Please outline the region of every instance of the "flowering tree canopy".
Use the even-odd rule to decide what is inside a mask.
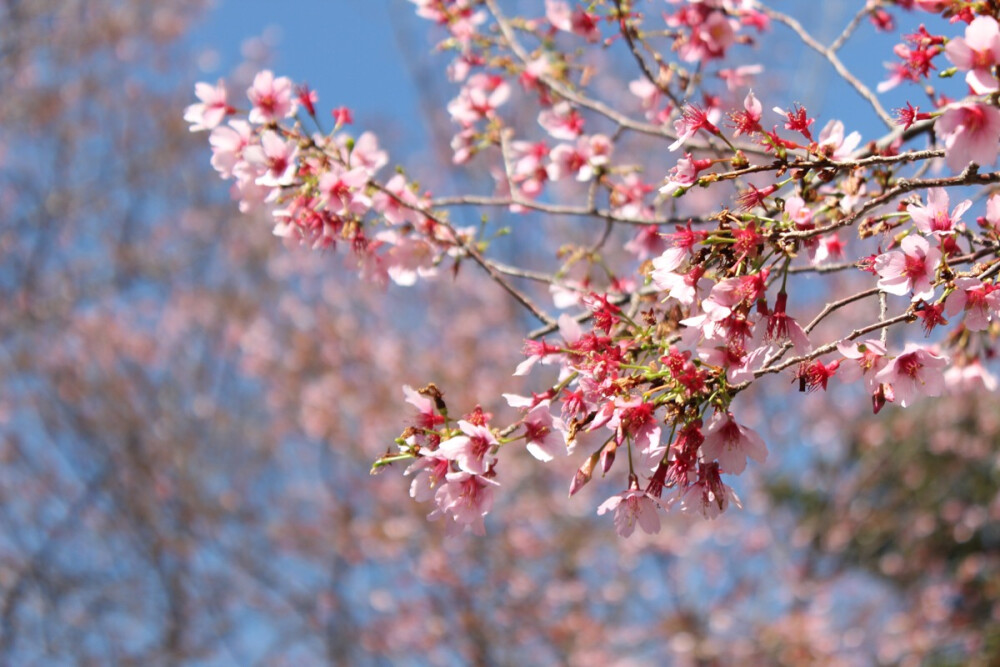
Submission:
[[[478,405],[494,398],[476,394],[458,404],[434,383],[401,389],[412,416],[393,449],[375,461],[373,471],[403,463],[414,499],[435,504],[429,516],[482,535],[485,517],[503,488],[506,460],[527,455],[543,464],[568,455],[578,470],[566,483],[572,497],[598,473],[616,480],[619,490],[596,509],[611,514],[620,535],[660,530],[662,511],[692,512],[711,519],[741,502],[727,480],[768,457],[768,444],[744,422],[737,397],[759,384],[768,392],[825,391],[834,383],[861,381],[875,413],[892,403],[902,408],[961,384],[996,385],[988,369],[1000,306],[995,277],[1000,269],[1000,197],[991,194],[1000,142],[997,65],[1000,60],[1000,7],[964,0],[868,2],[831,44],[820,43],[796,18],[753,0],[549,1],[520,16],[496,0],[415,0],[417,14],[435,23],[456,93],[446,109],[454,128],[450,155],[455,166],[489,169],[495,184],[493,193],[432,192],[405,168],[389,173],[390,155],[348,108],[321,109],[316,91],[263,69],[243,94],[221,81],[196,86],[198,101],[184,113],[192,131],[209,131],[214,169],[231,183],[241,211],[268,210],[275,235],[292,244],[350,257],[363,281],[396,285],[463,280],[465,265],[474,264],[533,318],[515,375],[532,375],[531,395],[503,395],[515,416],[500,421]],[[882,126],[881,134],[863,141],[850,118],[816,118],[797,101],[794,89],[754,90],[764,67],[743,60],[790,38],[818,51]],[[866,18],[887,34],[910,12],[927,23],[898,37],[889,78],[872,89],[840,54],[863,45],[851,37]],[[891,113],[881,98],[893,87],[906,87],[913,100]],[[500,261],[507,237],[518,240],[522,262]]]
[[[0,323],[0,664],[767,664],[994,665],[1000,660],[1000,424],[993,362],[996,207],[988,133],[996,103],[996,2],[538,2],[435,2],[287,3],[120,0],[22,0],[0,3]],[[406,10],[391,16],[405,61],[376,83],[358,80],[387,55],[383,6]],[[338,53],[372,53],[346,61],[315,58],[312,28]],[[290,81],[336,69],[338,82],[313,91]],[[277,69],[268,21],[293,37]],[[238,30],[244,62],[229,63]],[[390,116],[375,102],[391,88]],[[419,97],[395,89],[409,77]]]

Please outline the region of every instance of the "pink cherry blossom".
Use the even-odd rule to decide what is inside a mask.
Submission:
[[[944,386],[943,372],[948,363],[948,358],[937,354],[915,343],[908,343],[901,354],[894,359],[875,376],[878,381],[891,385],[895,399],[902,407],[906,407],[921,396],[940,396]]]
[[[650,275],[657,288],[667,293],[668,297],[672,298],[684,305],[691,306],[696,300],[700,291],[708,289],[709,281],[702,279],[705,269],[701,266],[694,266],[686,273],[678,273],[667,271],[655,271],[656,275]]]
[[[632,488],[610,497],[599,506],[597,513],[602,515],[609,511],[614,511],[614,522],[617,534],[626,538],[632,535],[637,524],[646,534],[655,534],[659,532],[661,523],[658,511],[660,504],[658,500],[647,492],[636,488]]]
[[[548,55],[544,54],[528,62],[520,76],[519,80],[524,88],[538,90],[544,97],[545,93],[545,89],[540,82],[543,78],[550,76],[553,72],[553,67]]]
[[[750,85],[753,81],[755,76],[762,73],[764,69],[763,65],[757,64],[751,64],[749,65],[743,65],[730,69],[722,69],[717,72],[717,76],[725,81],[728,90],[732,92],[737,91]]]
[[[474,128],[469,127],[464,129],[454,136],[450,142],[450,146],[453,152],[452,163],[458,165],[463,164],[469,161],[478,149],[476,145],[477,133]]]
[[[461,470],[477,475],[483,475],[495,460],[495,455],[490,450],[499,444],[496,438],[488,427],[471,423],[465,420],[459,420],[458,425],[463,435],[456,436],[442,442],[437,451],[439,455],[457,462]]]
[[[692,158],[691,154],[686,153],[668,173],[667,181],[659,190],[660,194],[672,195],[679,190],[685,189],[691,186],[696,182],[701,171],[712,165],[712,159],[705,159],[697,160]]]
[[[437,489],[446,478],[450,471],[450,461],[445,458],[436,456],[431,452],[420,450],[425,454],[420,457],[404,471],[404,475],[415,475],[411,483],[409,492],[411,497],[418,502],[424,502],[434,498]]]
[[[739,293],[741,278],[728,278],[717,283],[713,286],[709,295],[702,303],[702,310],[711,322],[720,322],[731,315],[734,307],[742,301],[742,297]]]
[[[439,254],[431,243],[424,238],[412,235],[404,235],[395,230],[383,230],[374,237],[388,248],[382,253],[388,276],[395,284],[402,286],[414,286],[419,278],[430,278],[437,274],[436,262]]]
[[[630,82],[628,87],[630,92],[635,96],[639,98],[641,107],[645,112],[645,116],[648,120],[660,123],[665,123],[669,118],[668,109],[661,107],[662,92],[655,84],[645,77],[634,80]]]
[[[674,129],[678,138],[668,147],[669,151],[677,150],[700,130],[704,130],[717,136],[721,132],[715,123],[720,116],[718,109],[712,108],[706,110],[693,104],[685,107],[680,118],[674,121]]]
[[[949,196],[944,188],[930,188],[928,192],[926,205],[920,204],[911,204],[907,206],[907,211],[910,215],[915,227],[922,233],[942,235],[949,234],[955,230],[960,221],[961,215],[972,206],[971,200],[967,199],[957,204],[949,216]]]
[[[948,58],[959,70],[967,71],[966,81],[975,94],[982,94],[998,91],[997,80],[991,69],[1000,62],[1000,26],[994,18],[989,16],[978,16],[966,27],[965,36],[950,39],[945,48],[945,53]]]
[[[436,405],[434,400],[430,396],[422,394],[418,392],[408,385],[402,387],[406,402],[416,408],[418,412],[418,418],[416,423],[420,428],[431,429],[444,422],[444,416],[436,414]]]
[[[343,160],[353,168],[364,168],[369,176],[373,176],[388,163],[389,157],[387,153],[379,148],[378,138],[374,133],[365,131],[353,142],[353,148],[349,149],[347,135],[342,135],[338,143]]]
[[[995,233],[1000,231],[1000,195],[993,195],[987,200],[986,215],[979,222],[985,227],[989,228]]]
[[[257,180],[266,174],[266,168],[249,162],[243,159],[234,165],[233,169],[234,183],[231,189],[232,198],[239,200],[239,209],[243,214],[256,210],[271,198],[277,191],[272,187],[260,184]]]
[[[712,347],[701,347],[697,348],[698,357],[707,365],[725,368],[727,380],[732,385],[754,380],[754,372],[763,361],[768,351],[768,347],[756,347],[748,352],[743,344],[737,341],[731,341],[725,344]]]
[[[662,254],[665,249],[666,243],[657,226],[648,225],[642,227],[635,237],[634,237],[624,245],[624,249],[636,256],[639,261],[643,261],[652,256]]]
[[[679,53],[682,59],[688,62],[698,62],[723,57],[727,48],[735,42],[735,33],[729,18],[722,12],[712,12],[707,19],[695,26],[688,41],[681,45]]]
[[[1000,144],[1000,111],[994,107],[983,103],[967,103],[949,106],[935,123],[935,130],[944,141],[945,149],[945,160],[949,168],[956,172],[963,171],[971,162],[983,166],[995,164]]]
[[[843,122],[839,120],[831,120],[822,130],[818,138],[819,147],[834,159],[839,161],[849,159],[861,141],[861,135],[855,131],[845,137],[845,130]]]
[[[614,402],[611,417],[604,425],[615,432],[616,442],[620,445],[626,437],[630,438],[638,459],[636,464],[638,469],[649,470],[655,468],[666,449],[666,444],[661,442],[662,429],[654,414],[655,408],[654,404],[643,401],[641,396],[629,399],[617,398]]]
[[[290,117],[295,114],[296,106],[293,83],[286,77],[275,78],[271,70],[263,70],[257,74],[247,93],[249,99],[253,106],[248,117],[250,122],[256,124],[264,124],[274,122]]]
[[[584,121],[582,116],[566,102],[561,102],[553,107],[542,111],[538,117],[538,122],[553,138],[561,140],[574,140],[583,133]]]
[[[941,251],[929,245],[925,238],[911,234],[905,237],[900,244],[900,249],[881,254],[875,258],[874,268],[881,278],[878,282],[878,287],[887,293],[901,296],[913,291],[913,301],[921,299],[930,300],[934,293],[934,282],[941,257]]]
[[[224,179],[232,177],[234,168],[243,158],[244,149],[252,142],[252,127],[244,120],[232,120],[225,126],[215,128],[210,135],[209,140],[213,154],[211,163]]]
[[[407,184],[405,177],[401,174],[396,174],[385,184],[384,189],[377,192],[372,196],[372,206],[389,224],[398,225],[405,223],[418,224],[422,215],[413,209],[421,205],[421,201]]]
[[[884,66],[890,71],[889,78],[877,84],[876,89],[878,93],[884,93],[895,88],[906,81],[912,81],[915,77],[911,69],[908,67],[906,62],[900,62],[885,62]],[[910,50],[904,44],[898,44],[894,50],[901,58],[907,59]]]
[[[546,17],[553,27],[559,30],[576,34],[585,38],[590,42],[595,42],[601,39],[596,17],[584,11],[578,7],[572,10],[567,3],[562,0],[546,0]]]
[[[764,441],[755,431],[737,423],[730,412],[716,412],[704,431],[704,442],[702,446],[702,452],[706,460],[718,460],[723,473],[738,475],[745,471],[748,456],[761,464],[765,461],[768,453]]]
[[[983,366],[978,359],[974,360],[964,365],[953,365],[944,373],[944,380],[947,387],[950,391],[961,394],[972,392],[995,392],[998,387],[998,379]]]
[[[500,76],[478,73],[469,78],[461,90],[459,96],[450,102],[447,108],[453,120],[467,127],[484,118],[492,118],[495,114],[495,110],[508,100],[511,92],[510,85]]]
[[[638,174],[630,173],[624,176],[620,182],[614,183],[611,198],[612,211],[623,218],[652,220],[654,214],[653,208],[647,203],[647,195],[655,189],[652,185],[644,181]]]
[[[195,93],[200,102],[187,107],[184,114],[184,120],[192,124],[189,131],[193,132],[213,129],[220,125],[227,114],[234,111],[227,103],[227,91],[224,82],[220,80],[215,86],[203,82],[195,83]]]
[[[698,480],[686,488],[678,490],[678,498],[681,511],[700,514],[708,519],[715,519],[726,510],[731,502],[738,507],[742,507],[740,500],[733,489],[721,481],[719,464],[709,464],[701,473]]]
[[[525,344],[525,352],[529,356],[517,366],[513,376],[526,375],[537,362],[545,365],[563,361],[564,356],[560,347],[549,344],[544,341],[528,340]],[[578,322],[570,314],[562,313],[557,320],[558,327],[567,347],[571,347],[582,337],[582,330]]]
[[[543,400],[531,409],[524,419],[525,439],[528,452],[539,461],[546,462],[553,460],[557,454],[567,454],[566,428],[561,419],[553,416],[550,410],[550,400]]]
[[[512,172],[514,176],[524,176],[533,175],[540,169],[544,169],[544,163],[548,158],[550,150],[546,142],[513,141],[510,145],[510,153],[509,157],[512,164]]]
[[[595,169],[607,165],[611,147],[608,137],[602,135],[593,135],[589,137],[580,137],[575,145],[561,144],[552,149],[550,156],[551,162],[547,170],[548,178],[555,181],[574,175],[577,181],[584,182],[591,180],[595,174]]]
[[[955,280],[955,289],[947,298],[945,302],[945,310],[949,317],[954,316],[963,311],[965,312],[964,324],[971,331],[982,331],[987,329],[993,314],[1000,311],[1000,292],[995,285],[983,283],[980,279],[972,277],[960,277]]]
[[[810,351],[812,346],[805,331],[797,321],[786,314],[787,292],[778,292],[774,309],[762,323],[764,324],[763,341],[770,344],[788,341],[792,343],[797,354],[804,354]]]
[[[296,159],[298,152],[296,143],[291,140],[285,140],[275,132],[268,130],[261,135],[261,144],[248,146],[244,152],[244,160],[262,169],[263,174],[256,179],[257,184],[273,188],[292,185],[297,168]]]
[[[836,348],[847,361],[841,365],[839,375],[841,381],[849,383],[864,378],[867,391],[873,395],[878,389],[880,382],[877,378],[878,373],[888,364],[886,348],[879,340],[868,339],[860,343],[840,342]]]
[[[368,173],[365,169],[360,167],[349,170],[335,163],[330,169],[320,177],[317,187],[322,196],[326,208],[338,215],[357,214],[364,214],[372,205],[372,201],[362,190],[368,182]]]
[[[447,473],[445,484],[439,485],[434,495],[438,508],[427,517],[432,520],[449,515],[457,525],[477,535],[485,535],[484,518],[492,508],[494,500],[494,488],[500,485],[496,481],[464,471]]]
[[[684,248],[676,247],[671,247],[666,250],[659,256],[652,260],[653,271],[649,274],[652,282],[658,289],[665,290],[672,282],[667,276],[676,276],[676,270],[684,263],[687,258],[688,254]]]

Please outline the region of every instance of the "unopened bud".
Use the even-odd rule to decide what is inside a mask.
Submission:
[[[600,456],[602,471],[605,475],[609,471],[613,464],[618,446],[618,445],[614,440],[610,440],[601,450]]]
[[[570,498],[591,480],[593,472],[601,453],[595,452],[584,462],[574,475],[569,492]]]

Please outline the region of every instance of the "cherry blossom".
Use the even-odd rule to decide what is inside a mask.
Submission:
[[[928,191],[927,204],[911,204],[906,207],[916,228],[924,234],[932,234],[943,235],[953,232],[960,221],[961,215],[971,207],[972,201],[967,199],[957,204],[951,214],[948,213],[949,197],[946,190],[942,188],[933,188]]]
[[[907,235],[900,244],[900,249],[881,254],[875,259],[875,270],[880,276],[877,287],[888,293],[902,296],[912,291],[914,301],[921,299],[929,300],[933,295],[937,269],[940,263],[941,253],[939,249],[930,246],[927,240],[919,236]]]
[[[567,450],[564,425],[561,420],[551,414],[549,400],[544,400],[532,408],[524,418],[525,437],[527,449],[530,454],[540,461],[545,462],[553,460],[558,453],[565,454]]]
[[[217,89],[199,89],[188,120],[211,129],[212,164],[232,185],[241,210],[270,214],[275,235],[309,247],[345,253],[364,281],[409,287],[448,272],[457,282],[470,272],[485,276],[540,323],[526,339],[514,376],[525,377],[537,364],[554,368],[531,379],[531,397],[504,394],[520,417],[496,428],[481,408],[452,421],[439,393],[404,391],[418,412],[377,467],[413,458],[411,495],[436,501],[451,530],[480,529],[512,443],[523,441],[532,459],[549,462],[586,442],[584,460],[574,462],[573,494],[589,483],[594,473],[628,475],[627,491],[606,501],[602,513],[614,508],[619,533],[652,528],[656,511],[672,504],[712,519],[738,500],[719,475],[743,473],[749,459],[764,463],[769,448],[730,408],[736,394],[757,383],[797,384],[801,392],[828,388],[832,378],[861,380],[875,407],[941,393],[948,350],[968,376],[950,375],[954,383],[989,385],[976,374],[992,355],[998,205],[991,197],[975,231],[962,218],[978,204],[972,193],[951,209],[949,188],[987,188],[999,179],[986,169],[1000,149],[1000,116],[990,101],[951,101],[927,78],[941,52],[969,71],[974,92],[995,65],[996,22],[978,8],[947,6],[967,27],[964,37],[919,29],[897,45],[899,79],[926,83],[935,110],[924,113],[908,102],[895,121],[860,82],[853,86],[888,129],[862,147],[859,131],[828,117],[814,139],[815,118],[782,91],[771,91],[781,123],[765,128],[762,103],[752,91],[724,95],[716,71],[734,93],[756,66],[721,67],[736,43],[754,44],[747,27],[766,28],[769,16],[754,2],[671,0],[665,19],[668,30],[649,32],[649,17],[637,11],[604,15],[605,2],[585,7],[549,0],[544,17],[508,19],[495,2],[419,0],[417,10],[445,31],[441,49],[453,53],[447,76],[461,87],[446,109],[459,128],[451,143],[454,164],[472,162],[493,180],[493,193],[455,194],[448,179],[426,178],[401,166],[384,178],[378,175],[390,160],[372,131],[348,132],[343,113],[329,134],[321,126],[314,92],[262,71],[249,92],[253,106],[242,120]],[[604,17],[631,51],[641,78],[606,80],[599,96],[592,78],[606,76],[603,63],[586,59],[588,46],[561,33],[597,40]],[[941,350],[911,345],[892,358],[881,341],[915,326],[940,336]],[[927,170],[943,153],[914,142],[933,133],[943,141],[945,162],[956,175],[943,177]],[[810,319],[810,333],[786,310],[791,293]],[[896,18],[876,7],[868,14],[880,29],[889,30]],[[662,162],[664,151],[688,147],[674,164]],[[672,44],[660,59],[648,57],[659,41]],[[511,214],[543,225],[511,225],[503,218]],[[508,233],[529,244],[504,249]],[[885,298],[886,294],[910,297],[904,305]],[[881,330],[885,337],[851,340]],[[308,117],[290,120],[300,105]],[[713,414],[703,430],[699,416]],[[927,191],[922,203],[910,193]]]
[[[404,475],[415,475],[410,487],[410,495],[416,502],[425,502],[434,498],[438,489],[446,479],[450,471],[450,461],[445,458],[436,456],[428,452],[424,455],[419,457],[404,471]]]
[[[546,0],[546,18],[556,29],[577,34],[592,42],[599,41],[600,35],[595,16],[584,11],[578,7],[572,10],[564,0]]]
[[[839,120],[832,120],[824,126],[817,140],[820,149],[835,160],[846,160],[853,154],[861,140],[861,134],[855,131],[845,136],[845,130],[843,122]]]
[[[682,59],[689,62],[696,62],[723,57],[727,48],[735,42],[735,32],[728,17],[722,12],[712,12],[706,19],[695,26],[688,41],[681,46],[680,53]]]
[[[246,162],[260,168],[263,173],[256,180],[257,184],[273,188],[292,184],[297,168],[296,159],[298,152],[295,142],[290,140],[284,140],[276,133],[272,131],[266,131],[261,136],[261,144],[247,147],[244,152],[244,158]]]
[[[680,159],[677,164],[668,174],[667,182],[660,188],[659,193],[667,195],[672,195],[678,191],[691,186],[697,181],[699,173],[713,164],[712,159],[707,159],[697,160],[692,158],[690,154],[685,154],[684,158]]]
[[[965,168],[970,162],[982,166],[994,164],[1000,147],[1000,110],[981,103],[968,103],[949,106],[936,121],[935,129],[944,141],[945,147],[945,161],[951,170],[958,172]]]
[[[196,84],[195,93],[201,102],[187,106],[184,115],[184,120],[191,124],[190,131],[194,132],[213,129],[219,126],[228,114],[236,111],[227,104],[227,90],[224,82],[220,80],[215,86],[202,82]]]
[[[680,492],[678,498],[681,511],[701,514],[707,519],[715,519],[727,509],[730,503],[742,508],[741,501],[733,489],[721,481],[719,464],[712,464],[701,470],[698,480]]]
[[[323,198],[325,205],[336,214],[343,215],[350,213],[360,214],[372,207],[372,200],[362,191],[369,178],[367,169],[360,167],[349,170],[339,165],[335,165],[320,177],[317,187]]]
[[[256,75],[252,85],[248,90],[247,95],[253,107],[249,115],[249,122],[256,124],[264,124],[279,121],[294,115],[297,104],[294,96],[293,83],[286,77],[275,78],[273,73],[269,70],[263,70]]]
[[[490,76],[482,73],[478,73],[469,78],[461,90],[459,96],[450,102],[447,108],[453,120],[467,127],[472,125],[481,119],[493,117],[495,111],[509,99],[511,92],[510,86],[502,77]]]
[[[664,123],[669,119],[668,110],[660,106],[661,100],[663,96],[662,91],[652,82],[645,78],[640,78],[630,82],[628,87],[630,92],[635,96],[639,98],[641,107],[645,111],[645,115],[648,120]]]
[[[761,74],[764,70],[763,65],[757,64],[743,65],[730,69],[722,69],[717,72],[717,75],[724,80],[729,91],[736,91],[751,85],[756,75]]]
[[[483,475],[494,461],[496,456],[490,451],[499,444],[490,429],[483,425],[474,424],[466,420],[459,420],[457,424],[462,434],[441,442],[437,451],[438,455],[454,461],[458,464],[459,469],[475,475]]]
[[[891,385],[895,399],[902,407],[906,407],[921,396],[939,396],[944,388],[944,369],[948,364],[948,359],[914,343],[908,343],[901,354],[896,357],[876,375],[876,379],[883,383]]]
[[[982,391],[995,392],[1000,384],[996,376],[988,370],[977,359],[963,365],[952,365],[944,372],[944,381],[949,390],[955,393],[962,394],[973,393]]]
[[[717,412],[709,422],[704,432],[703,454],[706,460],[718,460],[721,472],[729,474],[740,475],[746,468],[748,456],[761,464],[766,460],[768,452],[763,440],[756,432],[736,422],[731,412]]]
[[[860,343],[852,343],[844,342],[838,343],[837,350],[845,357],[846,361],[840,368],[839,378],[844,382],[853,382],[864,377],[867,391],[872,395],[876,392],[881,381],[877,379],[879,373],[888,363],[886,348],[879,340],[867,339]]]
[[[494,488],[499,486],[498,482],[464,471],[446,473],[444,484],[437,487],[433,498],[438,507],[427,517],[432,520],[449,515],[456,525],[477,535],[485,535],[485,527],[484,518],[492,508],[494,500]]]
[[[713,119],[719,116],[718,110],[712,109],[707,110],[693,105],[684,108],[681,117],[674,122],[674,129],[677,134],[677,139],[667,149],[671,151],[676,150],[683,145],[700,130],[704,130],[712,134],[721,134]]]
[[[549,179],[556,181],[575,175],[576,180],[583,182],[591,180],[595,174],[595,169],[607,165],[612,145],[604,135],[593,135],[588,137],[580,137],[575,145],[561,144],[553,148],[550,154],[551,162],[547,169],[547,175]]]
[[[227,126],[221,126],[214,129],[209,138],[213,154],[211,161],[212,166],[218,171],[221,177],[227,179],[232,177],[236,166],[243,158],[244,149],[252,143],[252,127],[244,120],[231,120]]]
[[[553,138],[561,140],[574,140],[583,133],[584,120],[582,116],[566,102],[562,102],[549,109],[542,111],[538,117],[538,122]]]
[[[659,255],[664,252],[666,243],[656,226],[644,226],[634,238],[624,245],[624,249],[634,254],[638,260],[642,261],[652,256]]]
[[[777,297],[774,309],[764,322],[764,342],[771,343],[787,341],[792,343],[799,354],[806,354],[812,347],[806,333],[794,318],[789,317],[786,312],[787,292],[780,292]]]
[[[637,524],[646,534],[656,534],[660,531],[661,523],[658,511],[660,505],[659,500],[648,493],[637,488],[632,488],[610,497],[599,506],[597,513],[602,515],[609,511],[614,511],[614,522],[617,533],[622,537],[627,538],[632,535]]]
[[[993,66],[1000,63],[1000,27],[995,18],[988,16],[978,16],[966,27],[965,36],[951,39],[945,47],[945,54],[959,70],[967,71],[966,81],[974,93],[983,94],[999,90],[997,80],[992,71]]]
[[[987,328],[994,313],[1000,312],[1000,296],[995,285],[983,283],[980,279],[971,277],[960,277],[955,280],[955,290],[950,293],[945,302],[945,310],[949,317],[953,317],[961,312],[965,311],[964,324],[971,331],[983,331]]]
[[[347,146],[348,138],[343,135],[337,138],[343,162],[353,168],[364,168],[369,176],[373,176],[389,162],[388,154],[379,148],[377,136],[371,132],[363,132],[353,143],[353,147]]]

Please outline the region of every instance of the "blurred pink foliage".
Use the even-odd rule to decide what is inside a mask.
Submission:
[[[449,161],[467,163],[471,182],[495,184],[494,195],[434,195],[455,187],[443,170],[389,173],[391,128],[366,126],[324,90],[317,94],[273,73],[262,49],[222,82],[203,82],[191,107],[190,57],[182,38],[205,10],[200,2],[21,0],[0,6],[0,253],[0,378],[0,664],[202,664],[991,664],[999,653],[997,421],[992,373],[992,253],[961,259],[997,242],[988,183],[951,197],[986,209],[981,220],[942,208],[938,192],[985,175],[926,177],[920,165],[947,160],[961,132],[902,161],[887,142],[868,148],[831,120],[813,141],[805,109],[774,117],[762,109],[796,102],[766,88],[746,43],[775,38],[790,17],[748,2],[550,3],[519,19],[489,1],[424,0],[416,11],[446,30],[450,77],[423,91],[442,113],[427,120]],[[826,250],[883,267],[907,237],[940,249],[932,301],[889,296],[899,316],[880,306],[879,278]],[[912,9],[951,12],[964,3],[866,3],[846,35],[870,19],[880,31]],[[708,91],[684,153],[668,154],[687,88]],[[876,318],[889,326],[933,329],[935,347],[879,338],[880,326],[835,345]],[[212,133],[213,170],[233,179],[243,214],[227,199],[190,124]],[[871,418],[868,399],[908,404],[938,382],[945,395]],[[731,154],[729,108],[747,114],[742,154]],[[914,117],[905,141],[926,139],[935,119]],[[493,495],[488,517],[469,497],[472,485]],[[806,313],[848,298],[832,317],[805,320]],[[906,41],[944,63],[939,41]],[[546,333],[528,336],[528,316],[542,318]],[[402,473],[369,476],[373,459]],[[948,37],[964,35],[962,24],[937,23]],[[306,132],[313,113],[332,133]],[[942,108],[988,107],[990,97]],[[510,36],[534,45],[519,55]],[[742,349],[727,337],[746,328]],[[756,207],[735,212],[738,196]]]

